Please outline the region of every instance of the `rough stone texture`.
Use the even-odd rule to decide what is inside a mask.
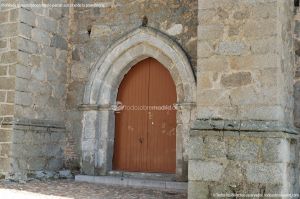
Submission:
[[[12,151],[13,164],[11,173],[10,178],[18,179],[25,179],[32,176],[37,172],[50,171],[58,171],[62,169],[64,159],[65,133],[64,124],[51,124],[53,125],[45,124],[49,127],[42,127],[43,121],[35,121],[35,123],[31,120],[29,121],[18,121],[14,128],[14,133],[12,137],[13,146]]]
[[[58,19],[50,17],[47,11],[55,8],[48,9],[44,8],[34,9],[16,8],[7,8],[1,8],[1,20],[0,24],[1,28],[0,73],[0,131],[6,133],[4,138],[9,138],[2,147],[2,140],[0,143],[1,153],[0,151],[1,161],[0,172],[5,174],[7,178],[26,178],[28,173],[36,171],[61,169],[63,167],[64,157],[65,138],[64,125],[57,126],[60,122],[64,120],[65,100],[65,91],[67,64],[67,50],[68,44],[62,42],[67,40],[67,35],[62,33],[62,29],[68,30],[68,24],[61,26],[56,25],[64,21],[68,21],[68,15],[63,15]],[[51,35],[56,39],[52,48],[51,41]],[[11,135],[6,135],[9,131]]]
[[[294,10],[296,10],[295,19],[295,62],[295,67],[294,86],[294,115],[295,121],[294,123],[296,127],[300,127],[300,80],[300,56],[300,32],[299,34],[300,28],[299,30],[300,24],[300,12],[299,7]]]
[[[199,198],[207,198],[217,196],[213,194],[237,193],[238,194],[258,194],[263,192],[272,194],[279,193],[298,193],[296,188],[299,184],[294,178],[297,167],[293,167],[298,164],[297,160],[291,157],[291,154],[295,154],[294,149],[298,142],[298,136],[294,135],[289,136],[284,133],[280,132],[276,134],[272,132],[272,138],[269,138],[267,133],[251,132],[238,132],[226,130],[222,131],[204,130],[193,130],[191,133],[191,142],[196,142],[202,139],[207,140],[217,140],[219,146],[224,146],[225,149],[223,158],[217,158],[211,155],[211,151],[207,151],[199,158],[190,159],[189,164],[189,193],[192,195],[197,193]],[[280,157],[287,157],[283,159],[270,156],[272,159],[265,158],[266,148],[271,146],[268,153],[281,151]],[[190,157],[194,157],[195,151],[190,150]],[[208,147],[212,141],[207,141],[204,147]],[[270,144],[275,141],[277,144]]]
[[[9,17],[15,13],[16,9],[10,9],[0,9],[0,38],[1,42],[0,59],[0,138],[0,175],[7,175],[10,170],[11,154],[12,141],[13,129],[11,123],[14,113],[15,107],[13,97],[15,90],[16,82],[15,84],[16,77],[16,73],[15,69],[17,61],[17,49],[13,41],[16,40],[17,28],[17,19]]]
[[[192,181],[194,182],[189,183],[188,192],[188,194],[189,198],[196,199],[208,198],[209,196],[209,189],[208,185],[202,182]]]
[[[223,0],[220,6],[218,0],[207,1],[198,0],[198,27],[197,104],[198,118],[193,125],[190,135],[189,166],[189,191],[191,198],[217,198],[223,193],[234,194],[254,194],[299,193],[299,141],[298,130],[294,130],[294,119],[292,113],[294,100],[292,96],[293,90],[294,61],[293,20],[293,1],[276,0],[242,1]],[[297,81],[295,86],[295,104],[298,104],[299,86]],[[294,116],[298,116],[298,109]],[[195,193],[200,194],[194,197]]]
[[[293,30],[292,26],[293,18],[293,5],[287,1],[241,1],[236,3],[230,0],[222,1],[222,6],[218,5],[217,1],[208,1],[206,2],[201,0],[198,4],[199,8],[198,21],[199,21],[198,32],[198,64],[197,71],[198,87],[197,92],[198,118],[207,118],[242,119],[280,120],[292,124],[293,118],[291,112],[293,108],[292,87],[293,65],[293,56],[291,52],[293,48]],[[285,30],[286,33],[278,32],[278,27]]]

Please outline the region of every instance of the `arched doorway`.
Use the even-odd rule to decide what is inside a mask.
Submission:
[[[190,127],[195,118],[196,112],[195,106],[196,98],[196,84],[195,77],[190,64],[184,52],[178,44],[168,37],[160,32],[149,27],[141,27],[134,31],[123,37],[110,47],[106,52],[96,63],[93,67],[89,76],[89,80],[86,85],[83,103],[79,108],[83,111],[82,120],[82,138],[81,147],[82,151],[81,166],[82,173],[89,175],[106,175],[113,170],[113,160],[115,136],[115,113],[114,108],[117,101],[118,89],[122,81],[125,74],[137,63],[147,58],[151,57],[159,61],[169,72],[175,85],[177,98],[176,101],[176,176],[177,180],[187,180],[188,156],[187,149]]]
[[[113,162],[113,169],[122,171],[139,172],[176,173],[176,111],[173,105],[177,102],[176,88],[173,80],[168,70],[159,62],[153,58],[148,58],[134,65],[124,78],[121,83],[118,90],[117,101],[122,104],[123,109],[115,113],[115,136]]]

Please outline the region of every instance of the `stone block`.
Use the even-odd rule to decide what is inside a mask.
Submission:
[[[12,104],[0,104],[0,115],[3,116],[14,115],[14,105]]]
[[[15,88],[15,78],[13,77],[0,77],[0,89],[3,90],[14,90]]]
[[[95,139],[84,139],[82,142],[82,150],[85,151],[90,151],[90,152],[94,151],[95,145]]]
[[[206,137],[204,141],[205,147],[205,149],[206,157],[211,158],[226,158],[226,147],[224,139],[221,137],[214,137],[208,136],[210,137]]]
[[[201,72],[209,71],[212,72],[218,72],[222,71],[225,72],[229,70],[229,66],[227,61],[228,60],[223,57],[217,56],[212,56],[210,57],[205,59],[203,58],[198,59],[198,70]]]
[[[17,39],[13,37],[12,36],[9,40],[10,44],[10,49],[13,50],[17,50]]]
[[[4,64],[12,64],[17,62],[17,51],[11,51],[3,53],[1,55],[1,63]]]
[[[236,185],[236,186],[244,182],[245,182],[244,171],[245,171],[245,167],[243,163],[242,162],[234,161],[229,161],[229,162],[226,167],[222,177],[222,182],[224,182],[232,185]]]
[[[52,18],[57,19],[61,19],[63,16],[63,8],[53,8],[49,9],[49,16]]]
[[[246,175],[248,182],[253,183],[258,183],[277,184],[282,184],[284,179],[283,176],[284,174],[285,176],[285,172],[284,170],[285,166],[284,164],[272,163],[274,164],[267,163],[263,164],[263,163],[259,164],[248,164],[246,168]]]
[[[208,1],[204,0],[199,0],[198,3],[198,8],[200,11],[201,13],[204,10],[216,8],[218,4],[219,5],[221,1],[223,5],[224,6],[221,6],[227,9],[231,8],[234,6],[236,2],[233,0],[212,0]]]
[[[7,76],[8,74],[8,67],[6,66],[0,66],[0,76]]]
[[[250,14],[248,11],[241,11],[239,10],[233,13],[233,18],[236,20],[244,20],[248,18],[249,18]]]
[[[207,184],[203,182],[193,181],[189,181],[188,186],[188,197],[194,199],[198,199],[209,198],[209,189],[208,184]]]
[[[251,50],[252,53],[255,54],[261,54],[274,53],[278,50],[276,46],[277,45],[276,40],[277,42],[277,38],[275,37],[271,37],[269,38],[260,39],[254,40],[250,40],[249,43]]]
[[[0,102],[6,102],[6,93],[8,92],[4,91],[0,91]]]
[[[107,36],[111,34],[112,30],[111,30],[110,26],[104,25],[94,25],[93,27],[92,25],[91,36],[92,38],[99,37]]]
[[[94,167],[95,157],[94,152],[87,152],[83,151],[83,155],[82,164],[81,166],[83,174],[88,175],[95,175],[95,165]]]
[[[69,49],[68,48],[68,45],[66,40],[62,37],[58,35],[54,35],[51,39],[51,41],[50,46],[52,47],[59,48],[65,50]]]
[[[29,25],[24,23],[18,23],[18,30],[19,36],[23,37],[27,39],[30,39],[31,38],[31,34],[32,26]]]
[[[244,42],[238,41],[223,41],[221,42],[220,42],[218,47],[217,49],[217,53],[223,55],[241,55],[247,52],[247,47]]]
[[[46,79],[47,72],[47,68],[45,67],[33,67],[31,71],[32,77],[34,79],[40,81],[45,81]]]
[[[205,58],[209,57],[213,55],[215,50],[213,45],[206,41],[199,41],[197,45],[197,57],[200,58]]]
[[[31,11],[27,10],[23,8],[19,9],[19,18],[21,21],[22,22],[27,24],[31,26],[35,26],[36,25],[35,20],[36,22],[36,17],[34,13]]]
[[[188,145],[188,149],[189,159],[203,160],[205,156],[204,153],[204,146],[203,139],[204,138],[196,136],[198,137],[190,137],[189,143]]]
[[[245,105],[266,104],[271,105],[277,100],[277,96],[276,95],[278,91],[278,88],[273,86],[269,85],[270,86],[268,90],[263,89],[261,88],[257,88],[253,86],[241,87],[239,87],[232,89],[230,94],[231,98],[231,103],[235,105]]]
[[[183,31],[183,25],[181,24],[173,24],[171,27],[166,30],[167,34],[173,36],[180,35]]]
[[[7,172],[9,171],[10,167],[10,159],[8,158],[0,157],[0,171]]]
[[[26,92],[22,92],[16,91],[15,96],[15,103],[19,105],[21,105],[28,106],[32,104],[32,98],[31,93]]]
[[[87,78],[89,74],[88,68],[84,65],[83,65],[80,63],[76,63],[72,65],[71,70],[71,75],[72,77],[75,81],[79,81]]]
[[[29,80],[28,79],[24,79],[22,78],[16,77],[16,90],[18,91],[29,92],[28,85]]]
[[[16,74],[16,68],[17,64],[11,64],[13,65],[9,65],[8,68],[8,75],[11,76],[15,76]]]
[[[242,28],[244,36],[247,37],[254,37],[259,38],[267,36],[275,36],[277,33],[277,26],[276,19],[269,19],[267,20],[259,20],[261,21],[252,20],[250,22],[250,19],[247,23],[246,22]]]
[[[31,36],[32,40],[38,43],[44,44],[45,45],[49,45],[50,43],[50,37],[49,33],[43,30],[37,28],[33,28],[31,31]]]
[[[290,148],[291,148],[289,141],[287,139],[277,138],[268,138],[264,140],[263,149],[263,158],[265,162],[281,163],[281,162],[285,163],[289,163],[291,160],[290,152],[291,152]]]
[[[240,112],[239,117],[242,118],[254,118],[257,120],[277,120],[282,121],[285,116],[284,115],[283,110],[281,106],[271,105],[266,106],[260,105],[254,104],[256,105],[248,105],[240,106],[239,109]]]
[[[41,50],[41,53],[44,55],[54,58],[56,57],[56,48],[48,46],[43,46]]]
[[[222,37],[224,32],[224,26],[222,25],[199,25],[198,28],[198,39],[201,40],[213,40],[218,39]]]
[[[251,18],[254,18],[258,20],[265,19],[269,19],[276,18],[277,16],[277,2],[275,1],[265,1],[267,2],[262,2],[258,4],[254,5],[254,6],[251,10]]]
[[[30,58],[30,65],[34,67],[39,67],[41,62],[42,56],[38,55],[31,55]]]
[[[44,17],[38,17],[37,20],[37,27],[41,29],[45,30],[49,32],[56,33],[57,26],[57,22],[54,20],[49,19]]]
[[[17,25],[17,23],[10,23],[8,24],[0,24],[0,38],[7,37],[12,37],[17,36],[18,33],[17,28],[18,30]]]
[[[26,52],[36,54],[38,52],[38,48],[37,43],[33,42],[34,41],[29,40],[19,37],[17,43],[18,49],[23,51]]]
[[[24,66],[26,65],[17,64],[16,67],[16,77],[18,77],[26,79],[30,79],[31,77],[31,71],[30,67]]]
[[[197,76],[198,78],[197,77],[198,81],[198,87],[202,89],[212,89],[214,83],[211,79],[211,72],[199,72]]]
[[[20,64],[25,66],[29,66],[30,64],[30,53],[19,51],[17,55],[17,60],[19,65]]]
[[[200,91],[197,94],[197,104],[203,106],[230,106],[230,100],[229,95],[230,93],[223,91],[225,90],[219,89],[208,89]]]
[[[7,40],[6,39],[4,40],[0,40],[0,48],[3,49],[7,47]]]
[[[194,181],[219,181],[224,171],[224,165],[223,163],[215,162],[209,162],[197,160],[190,160],[189,163],[189,167],[188,171],[189,171],[188,175],[189,180]]]
[[[226,198],[224,197],[220,197],[224,194],[234,194],[235,190],[233,189],[236,187],[231,187],[235,185],[222,184],[218,184],[214,186],[211,186],[210,191],[210,196],[212,196],[212,198]],[[225,197],[228,198],[230,197]]]
[[[228,59],[228,62],[231,68],[235,70],[245,70],[250,69],[252,70],[256,68],[259,69],[268,68],[277,68],[278,66],[277,59],[277,55],[273,53],[269,53],[267,54],[263,54],[251,55],[236,57],[232,57]]]
[[[239,72],[237,73],[227,74],[223,74],[221,77],[221,83],[224,87],[228,88],[229,87],[237,87],[244,86],[250,84],[251,84],[252,80],[252,76],[250,72]]]
[[[0,156],[3,157],[7,158],[11,156],[11,143],[0,143]]]
[[[10,9],[9,17],[9,21],[12,22],[17,22],[17,21],[19,14],[19,10],[17,9],[12,9],[11,11]]]
[[[7,97],[6,102],[9,103],[14,103],[15,93],[14,91],[7,91]]]
[[[2,11],[0,14],[0,19],[1,23],[5,23],[9,21],[9,11]]]
[[[228,159],[232,160],[247,161],[257,161],[258,159],[258,154],[260,149],[259,144],[254,141],[248,140],[240,140],[228,138],[225,139],[230,139],[227,141],[228,145]]]

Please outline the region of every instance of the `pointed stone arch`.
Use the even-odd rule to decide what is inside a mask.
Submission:
[[[110,171],[112,166],[112,162],[114,138],[114,127],[115,123],[114,116],[114,112],[111,107],[116,104],[116,99],[119,86],[125,74],[130,70],[133,65],[146,58],[150,57],[154,58],[160,62],[168,69],[173,79],[176,86],[177,98],[177,169],[176,173],[179,178],[186,178],[186,163],[187,159],[186,146],[190,125],[194,117],[194,108],[196,100],[196,82],[194,73],[186,55],[179,45],[172,40],[167,36],[151,28],[142,27],[123,37],[108,49],[104,55],[99,59],[92,69],[85,90],[82,108],[83,112],[82,155],[82,172],[86,174],[95,175],[103,175]]]

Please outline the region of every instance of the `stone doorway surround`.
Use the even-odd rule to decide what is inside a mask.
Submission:
[[[195,119],[196,89],[196,82],[194,73],[186,55],[179,45],[162,33],[148,27],[140,27],[122,38],[109,48],[105,54],[98,60],[91,71],[85,90],[83,105],[79,106],[83,113],[83,117],[82,122],[83,126],[82,133],[82,149],[81,170],[82,174],[91,175],[105,175],[112,170],[112,161],[114,144],[115,124],[114,111],[112,107],[116,104],[116,99],[119,85],[127,72],[137,63],[145,58],[152,57],[157,60],[169,70],[176,86],[177,98],[176,156],[176,176],[178,180],[187,180],[187,148],[190,126]]]

